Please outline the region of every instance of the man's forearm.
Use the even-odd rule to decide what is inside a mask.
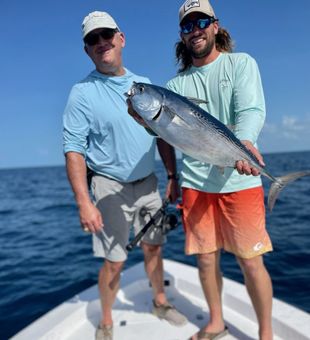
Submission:
[[[159,153],[166,169],[168,176],[176,175],[177,171],[176,163],[176,159],[174,147],[170,145],[163,140],[159,138],[157,140],[157,145]]]
[[[74,152],[67,152],[66,155],[66,163],[67,175],[73,191],[75,196],[78,207],[82,205],[91,201],[88,188],[87,181],[87,170],[86,163],[84,158],[81,154]]]

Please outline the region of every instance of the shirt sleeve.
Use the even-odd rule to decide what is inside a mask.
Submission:
[[[260,74],[256,61],[248,55],[244,54],[245,57],[239,60],[236,69],[233,94],[234,98],[235,116],[235,123],[234,132],[237,138],[241,140],[248,140],[255,144],[263,126],[266,114],[264,97]]]
[[[70,151],[77,152],[85,156],[88,144],[88,136],[90,128],[90,121],[89,108],[85,98],[78,87],[74,86],[72,89],[68,99],[67,105],[66,105],[63,117],[63,152],[66,153]]]
[[[172,80],[168,81],[166,84],[166,88],[169,90],[177,93],[177,92],[175,88]]]

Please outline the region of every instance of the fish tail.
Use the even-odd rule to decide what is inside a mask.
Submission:
[[[310,171],[302,171],[300,172],[290,173],[290,174],[283,176],[279,177],[275,177],[268,194],[268,207],[271,212],[273,208],[277,198],[279,194],[284,188],[287,184],[296,180],[301,177],[310,175]]]

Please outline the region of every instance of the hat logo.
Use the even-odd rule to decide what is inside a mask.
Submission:
[[[184,12],[185,12],[194,7],[200,7],[200,1],[198,0],[188,0],[184,5]]]

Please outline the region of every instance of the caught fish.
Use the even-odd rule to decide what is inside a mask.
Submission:
[[[215,165],[221,169],[228,167],[235,168],[236,162],[241,160],[248,162],[250,166],[259,169],[260,173],[268,178],[273,182],[269,191],[268,198],[268,207],[271,212],[280,192],[287,184],[301,177],[310,175],[310,171],[304,171],[292,173],[285,176],[277,177],[272,176],[265,168],[260,165],[257,159],[225,125],[197,105],[201,100],[190,100],[182,96],[164,88],[154,85],[134,82],[130,90],[125,94],[129,99],[133,108],[149,127],[154,132],[168,143],[197,160]]]

